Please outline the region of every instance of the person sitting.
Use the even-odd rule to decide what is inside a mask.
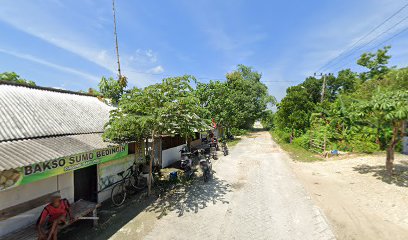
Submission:
[[[58,226],[60,225],[64,225],[68,223],[73,220],[72,216],[69,202],[65,199],[61,199],[61,195],[58,193],[51,195],[50,203],[45,206],[40,216],[37,221],[37,229],[39,237],[37,238],[40,240],[52,240],[50,239],[57,240]]]

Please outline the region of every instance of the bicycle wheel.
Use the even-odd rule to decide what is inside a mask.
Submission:
[[[114,205],[119,206],[121,206],[124,202],[126,198],[126,187],[124,183],[125,182],[121,182],[117,184],[112,188],[111,195],[111,199]]]
[[[138,173],[134,173],[131,177],[130,175],[129,182],[130,182],[130,186],[136,190],[139,190],[143,188],[141,185],[139,175]]]

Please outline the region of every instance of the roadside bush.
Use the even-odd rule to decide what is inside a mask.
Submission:
[[[362,141],[357,140],[353,140],[350,144],[351,148],[352,148],[353,152],[372,153],[373,153],[380,150],[378,145],[372,142]]]
[[[278,142],[283,142],[288,143],[290,142],[290,138],[291,134],[288,132],[281,130],[276,130],[272,132],[273,136],[277,139]]]
[[[309,140],[310,142],[309,134],[307,133],[302,135],[301,136],[296,138],[293,140],[293,144],[297,145],[305,149],[309,149]]]
[[[270,110],[268,110],[264,112],[262,117],[261,119],[261,123],[264,129],[271,130],[273,129],[274,125],[274,113]]]
[[[352,148],[348,142],[344,141],[339,141],[331,143],[330,148],[332,150],[337,150],[345,152],[352,152]]]
[[[248,130],[244,129],[232,128],[231,131],[230,131],[233,136],[241,136],[246,135],[248,134]]]

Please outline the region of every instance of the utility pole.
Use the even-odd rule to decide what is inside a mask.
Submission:
[[[323,103],[325,91],[326,85],[326,74],[324,74],[323,77],[322,94],[321,92],[321,103]]]
[[[118,67],[118,77],[119,81],[120,81],[122,77],[121,73],[120,64],[119,52],[118,47],[118,42],[116,26],[116,17],[115,4],[115,0],[112,0],[113,13],[114,25],[115,44],[116,48],[117,61]]]
[[[317,76],[319,76],[323,78],[322,88],[321,97],[321,101],[319,102],[323,103],[324,99],[325,92],[326,86],[326,80],[327,76],[331,76],[333,75],[332,73],[326,74],[320,73],[316,74],[318,73],[314,73],[315,78]]]

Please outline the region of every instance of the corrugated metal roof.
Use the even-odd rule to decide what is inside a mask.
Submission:
[[[0,143],[0,171],[25,166],[32,164],[46,161],[62,157],[109,147],[111,144],[104,142],[100,133],[96,133],[94,134],[88,134],[74,135],[54,137],[34,139],[23,140],[3,142]]]
[[[79,95],[26,87],[3,84],[0,84],[0,142],[9,140],[72,134],[81,134],[88,133],[103,132],[103,127],[109,118],[109,112],[113,108],[100,101],[96,97]]]

